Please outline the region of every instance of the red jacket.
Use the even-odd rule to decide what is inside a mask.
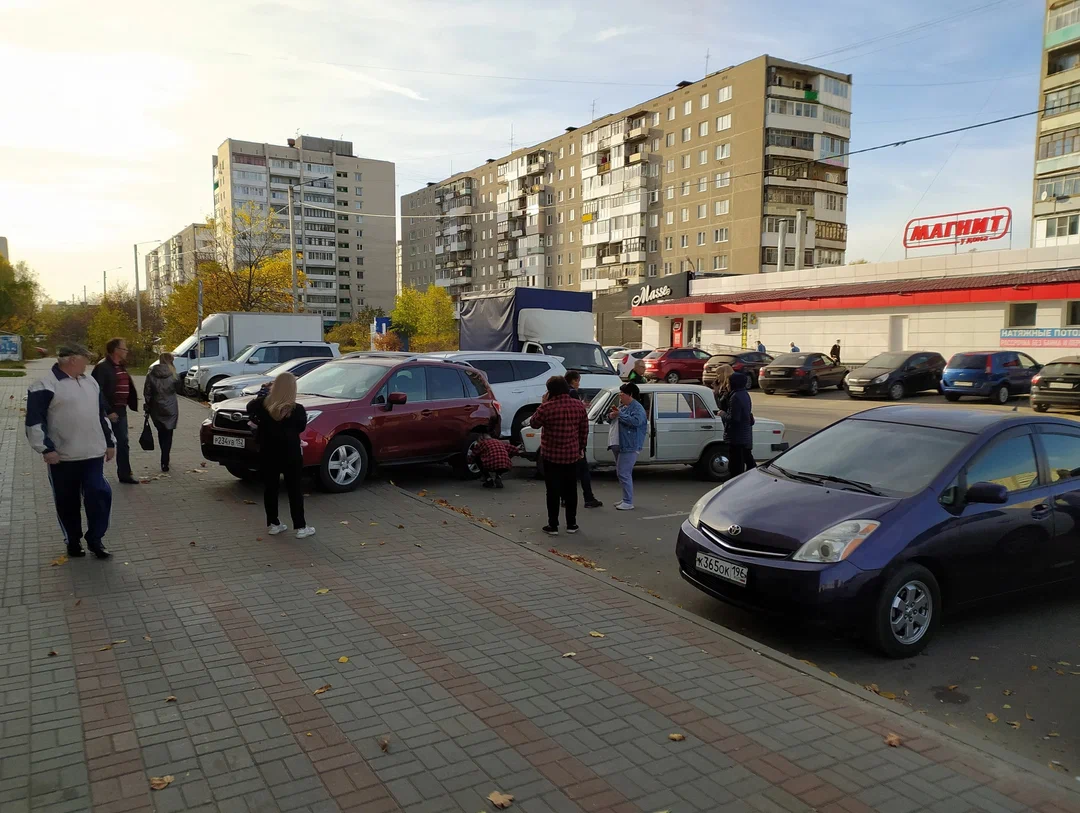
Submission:
[[[557,464],[576,463],[586,446],[588,437],[588,425],[587,410],[581,401],[569,395],[560,395],[541,404],[531,418],[530,424],[533,428],[542,428],[540,456],[545,461]]]

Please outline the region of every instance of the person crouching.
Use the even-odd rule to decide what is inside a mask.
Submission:
[[[507,442],[491,436],[488,432],[482,430],[479,434],[478,440],[469,453],[469,463],[478,463],[483,487],[502,489],[504,485],[501,476],[509,471],[511,464],[511,458],[519,454],[521,450]]]

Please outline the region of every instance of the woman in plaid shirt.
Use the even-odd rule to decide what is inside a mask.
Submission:
[[[547,395],[530,420],[531,427],[542,429],[540,453],[545,477],[548,524],[542,529],[550,535],[558,535],[560,499],[565,503],[567,533],[574,534],[579,529],[576,521],[577,501],[577,465],[586,448],[588,436],[588,421],[586,408],[580,400],[571,396],[569,386],[562,376],[553,376],[547,382]]]
[[[486,432],[480,432],[478,440],[469,454],[469,462],[478,462],[483,486],[487,488],[505,488],[501,476],[511,469],[511,458],[521,453],[519,448],[492,436]]]

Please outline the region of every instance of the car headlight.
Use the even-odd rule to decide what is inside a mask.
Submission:
[[[871,383],[876,384],[880,384],[885,382],[889,378],[888,374],[883,374],[873,379]]]
[[[307,424],[310,424],[313,420],[317,418],[322,414],[321,410],[310,410],[306,412],[307,420]]]
[[[723,489],[727,483],[725,483],[709,491],[698,500],[693,507],[689,515],[689,522],[694,528],[699,528],[700,518],[702,513],[709,501]]]
[[[874,520],[859,519],[841,522],[820,533],[800,547],[793,557],[794,561],[822,563],[834,563],[847,558],[867,538],[880,526],[880,522]]]

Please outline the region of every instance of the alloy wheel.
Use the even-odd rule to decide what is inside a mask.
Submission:
[[[894,595],[890,607],[890,625],[893,635],[897,642],[906,646],[918,642],[925,634],[930,627],[934,611],[932,595],[926,584],[918,580],[912,580],[903,584]]]
[[[902,383],[896,382],[890,388],[889,392],[891,400],[902,400],[904,393],[904,389]]]
[[[338,486],[347,486],[356,481],[361,472],[361,454],[355,447],[348,445],[342,445],[332,451],[328,464],[328,469],[331,477]]]

